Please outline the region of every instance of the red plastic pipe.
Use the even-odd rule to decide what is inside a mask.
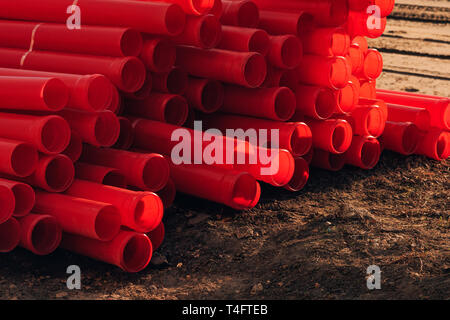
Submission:
[[[119,122],[120,126],[120,133],[118,138],[116,142],[113,146],[114,148],[121,149],[125,150],[130,149],[133,143],[134,135],[133,129],[131,123],[128,118],[122,117],[118,117]]]
[[[69,99],[69,90],[62,81],[57,78],[15,77],[17,76],[0,76],[0,109],[15,110],[59,111],[66,107]]]
[[[442,97],[433,97],[413,94],[411,93],[406,94],[402,92],[382,90],[376,92],[377,99],[382,99],[388,103],[420,108],[424,108],[429,111],[431,118],[431,126],[446,130],[450,130],[450,99]]]
[[[27,142],[35,146],[40,151],[47,154],[55,154],[63,151],[69,144],[71,134],[69,125],[63,118],[54,115],[50,116],[36,116],[6,113],[0,113],[0,137]]]
[[[0,138],[0,172],[11,175],[19,177],[25,177],[31,175],[36,168],[38,159],[38,154],[35,148],[31,144],[14,140]]]
[[[222,26],[222,35],[218,48],[224,49],[232,51],[249,52],[257,52],[263,55],[267,54],[269,50],[269,37],[266,31],[261,29],[247,28],[232,26]]]
[[[169,179],[169,180],[165,187],[161,190],[157,192],[157,193],[161,200],[165,209],[171,207],[175,199],[176,195],[176,188],[174,183],[172,179]]]
[[[75,180],[71,187],[65,192],[69,195],[73,196],[101,202],[110,203],[116,207],[121,217],[121,224],[133,230],[146,233],[156,228],[161,222],[163,215],[164,208],[161,199],[155,193],[149,192],[136,192],[111,186],[107,186],[92,182],[83,180]]]
[[[5,190],[5,188],[9,189],[13,194],[15,205],[12,213],[14,217],[22,217],[26,215],[30,212],[34,205],[35,201],[35,194],[33,188],[26,184],[19,182],[0,178],[0,196],[2,204],[0,208],[0,221],[4,221],[7,220],[1,217],[5,217],[5,212],[7,217],[11,203],[10,197],[10,193]]]
[[[260,195],[260,190],[259,185],[253,176],[248,173],[225,169],[216,166],[200,165],[175,165],[171,163],[171,175],[178,191],[201,198],[224,204],[237,210],[249,209],[255,206],[259,199]]]
[[[168,123],[176,125],[183,125],[187,119],[188,113],[188,105],[186,100],[183,96],[170,94],[159,93],[153,92],[146,100],[127,100],[126,105],[126,113],[131,115],[143,117],[149,119]]]
[[[352,127],[347,121],[340,119],[317,120],[313,119],[305,119],[306,125],[307,123],[312,132],[313,142],[314,147],[337,154],[345,152],[350,147],[353,135]]]
[[[381,36],[384,32],[386,28],[387,21],[386,17],[379,18],[379,26],[376,22],[372,23],[370,22],[374,19],[372,15],[365,12],[350,11],[347,24],[347,29],[351,36],[365,36],[371,38],[377,38]]]
[[[152,74],[151,72],[147,70],[146,75],[146,77],[143,86],[138,90],[134,92],[130,93],[128,93],[122,92],[122,97],[128,98],[136,100],[142,100],[148,97],[152,91],[154,86]],[[117,108],[113,110],[109,110],[117,114],[121,112],[120,108]]]
[[[61,247],[67,250],[99,260],[119,267],[127,272],[139,272],[146,268],[151,259],[153,250],[151,241],[146,235],[129,231],[120,231],[118,235],[111,241],[101,241],[80,236],[64,233],[62,238]]]
[[[116,114],[120,113],[122,106],[123,108],[122,102],[122,98],[119,93],[117,89],[114,85],[111,85],[111,98],[106,108],[107,111],[110,111]]]
[[[349,11],[349,8],[347,0],[317,0],[313,1],[307,0],[286,0],[282,1],[264,0],[252,0],[257,4],[260,9],[268,9],[292,12],[301,12],[305,11],[311,13],[314,17],[314,21],[320,25],[327,26],[339,26],[345,23],[347,19]]]
[[[107,241],[112,239],[116,236],[120,229],[121,221],[121,216],[117,208],[111,204],[84,199],[61,194],[51,193],[40,191],[36,191],[36,203],[33,211],[36,213],[44,213],[53,216],[61,226],[64,231],[70,233],[84,236],[103,241]]]
[[[256,28],[259,23],[259,10],[254,1],[248,0],[236,0],[230,1],[226,0],[222,0],[222,4],[223,8],[222,10],[221,21],[224,25],[228,25],[244,27],[249,28]]]
[[[264,148],[251,145],[248,142],[230,137],[216,136],[185,128],[184,129],[194,138],[190,140],[192,150],[200,150],[203,154],[210,143],[211,139],[216,139],[216,143],[220,143],[224,158],[220,159],[225,164],[215,164],[222,167],[230,169],[233,168],[242,172],[249,172],[257,179],[276,186],[283,186],[289,182],[294,172],[294,159],[288,150],[282,149],[273,150],[278,154],[275,154]],[[155,121],[136,118],[132,119],[136,134],[135,138],[135,147],[158,152],[171,157],[173,148],[179,143],[171,139],[174,131],[180,129],[179,127]],[[233,145],[233,151],[234,159],[240,159],[244,158],[243,164],[230,163],[226,160],[227,148],[228,145]],[[255,163],[249,163],[248,158],[252,155],[262,155],[268,155],[270,161],[265,165],[260,156]],[[190,158],[191,163],[195,162],[195,158]]]
[[[106,111],[95,113],[91,113],[83,111],[71,110],[64,110],[59,113],[69,124],[72,130],[80,136],[82,140],[95,146],[112,146],[118,139],[120,131],[120,124],[116,115],[110,111]]]
[[[85,163],[77,162],[75,165],[75,175],[77,179],[80,179],[94,182],[105,185],[112,186],[125,189],[127,188],[127,184],[125,176],[117,169]]]
[[[365,56],[368,51],[368,42],[366,38],[367,37],[361,36],[356,36],[352,38],[351,43],[354,44],[358,45],[364,54]]]
[[[111,82],[104,76],[99,74],[85,75],[79,75],[28,70],[16,69],[0,68],[0,76],[29,77],[53,77],[62,81],[67,87],[69,91],[69,96],[67,104],[67,107],[74,109],[79,109],[89,111],[100,111],[105,110],[111,97]]]
[[[158,92],[182,95],[186,92],[188,84],[188,74],[183,70],[177,67],[173,67],[170,71],[162,73],[152,73],[153,90]]]
[[[163,223],[161,222],[159,226],[154,230],[148,233],[147,235],[150,239],[152,243],[153,249],[155,251],[161,246],[164,240],[165,234],[165,228]]]
[[[213,113],[220,109],[223,105],[224,99],[224,88],[221,82],[215,80],[207,79],[203,79],[190,77],[188,80],[185,96],[190,107],[201,111],[205,113]]]
[[[338,116],[349,122],[353,130],[353,134],[361,136],[367,136],[380,137],[384,130],[386,122],[384,114],[380,107],[376,105],[369,105],[359,106],[358,104],[351,114],[344,116]]]
[[[325,87],[302,85],[300,83],[294,91],[296,96],[296,109],[297,111],[296,116],[299,114],[308,116],[315,119],[322,120],[330,118],[336,110],[336,99],[332,89]]]
[[[363,49],[357,44],[353,43],[350,45],[349,52],[347,58],[351,65],[351,69],[353,74],[358,74],[362,73],[363,67],[364,67],[365,55],[364,56]]]
[[[313,148],[311,148],[309,152],[303,156],[301,157],[310,165],[311,165],[312,159],[314,155],[315,149]],[[317,150],[319,150],[318,148]]]
[[[393,122],[411,122],[415,124],[421,131],[427,131],[430,129],[431,125],[430,126],[431,118],[430,113],[424,108],[418,108],[399,105],[393,104],[387,104],[388,110],[388,121]]]
[[[289,89],[285,87],[263,88],[254,89],[236,86],[225,86],[224,103],[220,110],[227,113],[239,114],[244,115],[280,121],[287,121],[294,115],[296,108],[296,101],[294,93]]]
[[[339,154],[332,153],[324,150],[318,149],[313,149],[313,154],[311,162],[311,165],[315,167],[330,171],[340,171],[345,165],[346,160],[345,153]]]
[[[15,210],[16,204],[16,198],[14,192],[13,192],[11,187],[7,184],[5,185],[4,181],[8,181],[0,178],[0,224],[4,223],[12,217]],[[19,199],[17,199],[18,203]]]
[[[370,99],[360,98],[358,104],[362,106],[364,105],[375,106],[379,107],[383,113],[385,121],[387,121],[388,117],[388,108],[386,104],[383,100],[377,99]]]
[[[371,169],[376,166],[379,160],[381,152],[380,142],[375,137],[368,137],[354,136],[352,142],[351,146],[345,154],[345,159],[346,163],[366,170]]]
[[[56,218],[50,215],[40,214],[31,214],[19,219],[21,230],[20,246],[28,250],[37,255],[48,255],[57,249],[61,241],[62,233],[62,229]]]
[[[355,77],[351,76],[349,81],[347,85],[343,88],[335,91],[336,99],[336,113],[345,114],[352,112],[358,103],[360,94],[360,84],[359,80]]]
[[[440,161],[447,159],[450,155],[450,134],[448,131],[444,131],[437,128],[432,128],[429,132],[425,133],[420,139],[418,149],[417,147],[416,153],[420,155],[424,155],[435,160]]]
[[[129,184],[143,189],[150,190],[155,192],[160,190],[166,185],[169,178],[169,167],[166,160],[162,155],[153,153],[145,153],[147,154],[126,151],[106,148],[100,149],[85,145],[82,157],[82,161],[95,164],[119,169],[125,176]]]
[[[267,54],[267,60],[273,65],[280,68],[285,69],[293,69],[299,66],[302,60],[303,54],[303,48],[301,40],[297,37],[292,35],[282,35],[278,36],[269,36],[269,50]]]
[[[361,69],[361,75],[367,79],[376,79],[381,75],[383,68],[383,58],[381,54],[378,50],[374,49],[369,49],[366,53],[364,59],[363,65]]]
[[[144,64],[147,69],[154,72],[167,72],[171,70],[175,63],[176,59],[176,48],[173,42],[169,40],[160,38],[154,38],[148,36],[144,37],[144,42],[142,51],[139,57]]]
[[[449,101],[450,99],[450,98],[446,97],[439,96],[433,95],[429,95],[421,93],[416,92],[398,91],[389,90],[383,89],[377,89],[377,93],[378,91],[381,93],[390,93],[403,95],[417,97],[429,98],[435,100],[445,100]]]
[[[321,55],[326,57],[335,56],[345,56],[349,53],[350,45],[350,37],[343,28],[340,27],[336,28],[315,28],[303,33],[301,37],[303,44],[304,52],[308,54],[312,54]]]
[[[56,24],[16,21],[0,20],[0,46],[3,47],[27,49],[32,45],[33,50],[56,51],[107,56],[113,56],[122,57],[139,55],[142,48],[142,39],[141,35],[138,31],[128,28],[121,28],[83,25],[82,29],[70,29],[64,24]]]
[[[371,99],[377,99],[376,84],[375,80],[369,80],[361,79],[360,82],[360,98]]]
[[[136,57],[121,57],[123,58],[100,56],[86,55],[56,52],[35,51],[29,52],[25,50],[17,49],[8,49],[2,48],[0,51],[0,65],[4,67],[28,69],[52,72],[70,73],[84,75],[96,73],[102,74],[111,80],[117,87],[126,92],[134,92],[141,88],[145,79],[145,68],[142,62]]]
[[[305,31],[310,30],[313,24],[313,16],[308,13],[300,11],[301,12],[285,12],[270,10],[260,10],[260,16],[259,27],[265,30],[269,33],[273,35],[281,35],[290,34],[294,35],[299,36],[305,32]]]
[[[294,174],[292,178],[288,184],[284,186],[284,188],[290,191],[296,192],[302,190],[305,186],[309,178],[309,166],[308,162],[301,157],[297,157],[299,158],[295,158],[295,167]]]
[[[184,30],[180,35],[171,38],[172,41],[177,44],[194,46],[199,48],[208,49],[213,48],[217,46],[221,38],[222,32],[222,26],[218,18],[214,15],[208,14],[209,15],[197,16],[188,16],[186,22],[186,26]]]
[[[387,149],[405,155],[410,155],[415,153],[419,145],[422,135],[420,131],[417,126],[412,123],[408,122],[397,123],[386,121],[386,127],[382,136],[381,141],[384,149]]]
[[[176,63],[191,75],[205,78],[209,78],[226,82],[233,83],[248,87],[257,87],[262,84],[265,78],[267,70],[267,65],[263,55],[253,52],[246,53],[229,51],[218,49],[205,50],[197,48],[184,46],[177,46],[177,58]],[[223,67],[227,64],[227,68]]]
[[[4,253],[12,251],[16,248],[20,241],[21,234],[20,225],[15,218],[11,218],[8,220],[0,224],[0,253]]]
[[[239,116],[220,114],[216,114],[214,115],[202,116],[203,125],[207,128],[215,128],[221,130],[224,135],[227,129],[258,130],[264,129],[269,131],[275,129],[279,130],[279,146],[274,145],[275,142],[271,143],[269,138],[269,144],[273,147],[278,147],[282,149],[285,149],[292,153],[295,157],[299,157],[308,153],[312,146],[312,134],[310,128],[305,123],[299,122],[279,122],[261,119]],[[268,137],[270,137],[270,132],[268,132]]]
[[[151,1],[121,1],[99,0],[94,1],[86,0],[80,0],[75,3],[79,6],[82,13],[82,21],[83,25],[95,25],[127,27],[143,32],[155,34],[172,35],[178,34],[183,30],[185,23],[185,14],[181,8],[175,4],[150,2]],[[66,23],[68,16],[66,13],[68,7],[73,5],[75,1],[69,0],[63,0],[56,2],[53,0],[41,0],[36,8],[36,2],[32,0],[22,0],[19,5],[6,0],[0,0],[0,7],[5,9],[0,15],[0,17],[15,20],[22,20],[46,22],[53,22]]]
[[[70,185],[74,178],[74,167],[71,159],[64,155],[59,154],[57,155],[53,155],[43,156],[41,155],[35,171],[31,176],[20,180],[41,188],[49,192],[64,192]]]
[[[300,67],[296,69],[298,71],[300,82],[313,85],[329,87],[337,89],[343,88],[347,85],[351,75],[348,61],[343,57],[333,57],[329,58],[315,55],[304,55]]]
[[[80,157],[82,152],[83,142],[80,136],[72,131],[69,144],[65,150],[61,153],[69,157],[72,161],[73,162],[77,162]]]

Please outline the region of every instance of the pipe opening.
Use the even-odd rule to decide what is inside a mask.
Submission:
[[[140,89],[143,85],[146,78],[146,71],[144,66],[142,62],[138,59],[134,57],[129,57],[123,64],[120,73],[122,86],[123,86],[122,90],[129,92],[134,92]]]
[[[18,183],[12,187],[12,191],[14,195],[15,201],[14,216],[18,217],[22,217],[26,215],[30,212],[33,207],[35,203],[35,194],[33,188],[26,184]],[[1,212],[0,215],[1,217]]]
[[[67,189],[71,184],[74,178],[74,167],[72,162],[69,157],[63,156],[57,156],[50,160],[45,169],[45,180],[48,187],[54,192],[61,192]]]
[[[363,74],[369,79],[376,79],[381,75],[383,68],[383,59],[381,54],[376,50],[369,50],[365,57],[363,65]]]
[[[404,129],[402,140],[402,147],[405,154],[413,154],[417,149],[419,145],[421,137],[421,134],[419,130],[415,125],[411,124]]]
[[[121,39],[120,40],[120,46],[122,55],[126,57],[128,56],[132,56],[137,57],[140,53],[142,49],[143,41],[141,34],[137,31],[132,29],[127,29],[122,35]]]
[[[112,186],[125,189],[127,186],[126,179],[124,175],[117,170],[113,170],[107,173],[106,173],[103,179],[102,184],[110,186]]]
[[[105,112],[99,113],[96,119],[94,128],[96,143],[97,141],[98,145],[108,147],[113,145],[117,140],[119,136],[120,132],[120,124],[118,119],[113,112],[106,111]]]
[[[206,82],[203,88],[201,95],[202,106],[204,110],[204,112],[208,113],[212,113],[218,110],[222,106],[224,98],[224,88],[220,82],[211,80]]]
[[[298,124],[295,128],[292,133],[290,140],[290,144],[291,152],[296,156],[301,156],[307,154],[312,147],[312,133],[310,129],[307,125],[303,124]]]
[[[108,241],[112,239],[117,235],[120,230],[121,222],[121,217],[118,211],[115,207],[111,205],[107,205],[100,209],[95,219],[95,232],[98,238],[102,241]]]
[[[53,217],[47,216],[43,216],[37,222],[34,227],[31,233],[31,245],[33,248],[33,252],[39,255],[45,255],[49,254],[55,250],[59,245],[61,240],[62,234],[61,228],[57,221]]]
[[[270,164],[272,170],[271,175],[272,173],[272,182],[274,186],[285,186],[291,180],[294,173],[295,167],[295,163],[293,157],[289,151],[283,149],[279,149],[278,157],[273,158]]]
[[[313,15],[312,15],[308,13],[304,12],[299,15],[299,18],[297,22],[297,26],[296,31],[297,29],[297,35],[301,35],[305,30],[310,30],[313,25],[314,21]]]
[[[267,66],[265,58],[260,54],[254,53],[256,54],[251,55],[247,61],[244,68],[244,77],[247,84],[251,87],[257,87],[261,85],[264,81],[267,73]]]
[[[238,24],[241,27],[251,28],[255,28],[258,26],[259,22],[259,10],[255,3],[254,3],[250,1],[243,3],[239,8],[237,16]]]
[[[60,153],[66,149],[70,142],[71,136],[71,130],[69,125],[66,120],[57,116],[49,117],[44,124],[41,131],[41,142],[43,147],[47,153],[51,154],[55,154]]]
[[[333,132],[332,137],[332,147],[336,152],[334,153],[342,153],[346,151],[349,147],[351,142],[351,132],[349,132],[348,127],[344,125],[341,123],[336,126]],[[349,142],[350,139],[350,144]]]
[[[280,121],[286,121],[290,119],[294,115],[296,108],[296,100],[295,96],[291,90],[285,87],[281,87],[276,94],[274,104],[274,111],[276,115]]]
[[[252,35],[249,40],[249,42],[248,47],[250,52],[257,52],[265,56],[268,52],[270,48],[270,43],[268,34],[265,31],[261,30],[256,30]]]
[[[11,167],[15,175],[21,177],[25,177],[31,175],[35,169],[37,165],[38,161],[38,154],[35,148],[31,145],[24,143],[19,143],[14,149],[11,156]]]
[[[331,38],[331,42],[330,46],[332,53],[333,51],[334,56],[343,56],[347,55],[348,52],[350,47],[350,37],[344,30],[338,29],[336,31],[332,33]]]
[[[345,88],[340,89],[338,95],[339,103],[339,107],[342,113],[346,113],[351,112],[354,108],[355,104],[355,100],[359,99],[359,95],[357,91],[356,93],[356,88],[352,83],[348,83],[350,84],[344,87]]]
[[[95,111],[102,111],[106,109],[108,105],[112,98],[111,82],[105,77],[101,75],[97,75],[90,78],[87,91],[88,101],[91,108]]]
[[[309,166],[307,162],[302,158],[296,158],[295,161],[295,167],[294,174],[292,178],[288,184],[288,188],[292,191],[299,191],[304,188],[309,178]]]
[[[317,115],[320,119],[327,119],[331,117],[335,110],[335,106],[336,102],[335,97],[332,90],[331,90],[323,88],[318,92],[315,103],[315,111]]]
[[[165,105],[164,110],[164,122],[175,125],[180,126],[186,122],[188,114],[188,106],[186,101],[183,97],[179,96],[174,96],[168,100]]]
[[[147,160],[143,169],[143,174],[142,178],[144,183],[150,191],[158,191],[162,189],[167,183],[169,179],[169,166],[166,159],[161,156],[155,156],[147,159]]]
[[[152,60],[154,65],[156,69],[162,72],[166,70],[170,70],[174,66],[176,58],[176,47],[170,42],[166,40],[159,40],[156,44],[153,50]]]
[[[350,77],[348,64],[344,57],[337,57],[331,66],[330,75],[329,81],[332,87],[337,88],[343,88],[348,84],[349,78]]]
[[[445,155],[446,150],[448,147],[448,141],[441,135],[436,143],[436,148],[435,146],[436,154],[438,159],[445,159],[446,157],[446,153]]]
[[[134,220],[135,224],[139,229],[139,231],[147,232],[157,227],[161,222],[163,216],[163,212],[164,208],[161,199],[155,194],[148,193],[143,196],[140,199],[137,203],[134,212]]]
[[[47,107],[54,111],[58,111],[63,109],[67,104],[69,100],[69,91],[66,85],[60,80],[56,78],[52,78],[47,81],[44,86],[42,90],[42,96]]]
[[[188,77],[187,73],[179,68],[174,68],[168,73],[167,78],[167,85],[166,85],[169,92],[169,93],[173,94],[177,94],[179,95],[184,94],[187,88],[188,84]]]
[[[167,9],[165,17],[165,25],[168,32],[173,36],[180,34],[183,30],[185,26],[186,22],[186,15],[182,9],[177,5],[172,5]]]
[[[302,44],[298,37],[290,36],[286,38],[281,47],[281,57],[283,64],[287,69],[291,69],[296,67],[301,63],[302,55],[303,55],[302,48]]]
[[[378,163],[380,155],[381,152],[380,147],[378,140],[374,139],[369,139],[365,141],[364,142],[361,149],[361,161],[365,169],[370,169],[372,168]]]
[[[203,48],[212,48],[216,46],[219,42],[221,37],[222,27],[220,23],[216,17],[212,15],[208,15],[203,17],[204,18],[201,24],[199,32],[199,39],[201,44]]]
[[[142,270],[147,266],[150,261],[152,254],[152,245],[148,237],[142,234],[135,234],[129,239],[124,248],[122,254],[122,265],[123,269],[129,272],[138,272]]]
[[[15,199],[15,195],[12,190],[4,186],[0,186],[0,223],[2,223],[8,220],[12,215],[15,210],[15,205],[16,207],[19,200],[20,199]]]
[[[16,219],[10,219],[0,225],[0,252],[9,252],[13,250],[19,243],[20,239],[20,226]]]
[[[255,196],[257,196],[257,185],[255,179],[250,175],[245,174],[239,176],[236,180],[233,186],[231,197],[233,203],[235,208],[250,208],[252,203],[254,202]]]

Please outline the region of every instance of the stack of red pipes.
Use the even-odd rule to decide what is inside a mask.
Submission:
[[[145,268],[164,238],[163,209],[170,206],[177,191],[224,204],[238,210],[250,209],[258,203],[263,182],[293,191],[302,190],[309,177],[309,165],[337,171],[347,164],[367,169],[376,166],[380,153],[379,137],[383,134],[383,147],[396,150],[397,129],[384,132],[385,127],[408,126],[402,122],[413,122],[418,126],[422,106],[404,118],[389,118],[387,105],[376,95],[375,80],[382,72],[382,58],[378,51],[368,48],[366,37],[378,37],[384,31],[387,16],[393,9],[394,1],[354,0],[211,0],[207,1],[171,0],[40,0],[38,7],[35,0],[0,1],[0,56],[0,252],[6,252],[19,245],[37,254],[48,254],[58,246],[120,267],[129,272],[137,272]],[[278,131],[278,137],[258,141],[224,134],[229,129],[245,131]],[[193,150],[176,153],[182,133],[194,138],[188,145]],[[262,159],[248,160],[255,154],[276,154],[276,169]],[[437,129],[427,129],[423,145],[434,139]],[[423,108],[439,109],[429,101],[443,102],[437,98],[423,97],[428,101]],[[448,138],[442,146],[441,159],[448,153]],[[227,163],[229,152],[232,160],[245,159],[242,163]],[[216,161],[202,159],[209,152]],[[219,148],[211,152],[212,143]],[[431,156],[424,148],[420,153]],[[436,117],[438,111],[428,111]]]

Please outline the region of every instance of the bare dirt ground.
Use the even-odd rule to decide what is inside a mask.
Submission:
[[[440,163],[418,156],[406,157],[385,151],[378,166],[370,172],[348,167],[338,173],[312,169],[309,185],[299,194],[264,186],[262,202],[250,212],[238,213],[216,204],[180,195],[175,204],[165,215],[167,234],[165,243],[156,255],[159,264],[137,274],[127,274],[114,267],[60,250],[47,257],[37,257],[21,249],[0,256],[0,299],[9,299],[297,299],[450,299],[450,293],[450,160]],[[371,41],[371,45],[385,52],[386,71],[379,80],[379,87],[449,96],[450,82],[449,56],[450,52],[450,32],[448,24],[425,21],[405,20],[404,7],[399,6],[390,23],[385,37]],[[82,272],[82,290],[70,291],[66,289],[66,267],[73,264],[80,265]],[[369,291],[366,286],[366,268],[374,263],[382,269],[382,290]],[[399,4],[432,5],[434,14],[442,18],[441,8],[449,5],[447,1],[404,1]]]

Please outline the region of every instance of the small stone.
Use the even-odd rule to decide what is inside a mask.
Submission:
[[[177,264],[177,268],[181,268],[183,266],[183,262],[182,264],[181,262]]]
[[[151,260],[151,264],[155,266],[159,266],[168,264],[168,260],[167,260],[166,256],[163,255],[155,252]]]
[[[263,285],[260,283],[257,284],[252,287],[250,294],[254,295],[262,291],[263,289]]]

